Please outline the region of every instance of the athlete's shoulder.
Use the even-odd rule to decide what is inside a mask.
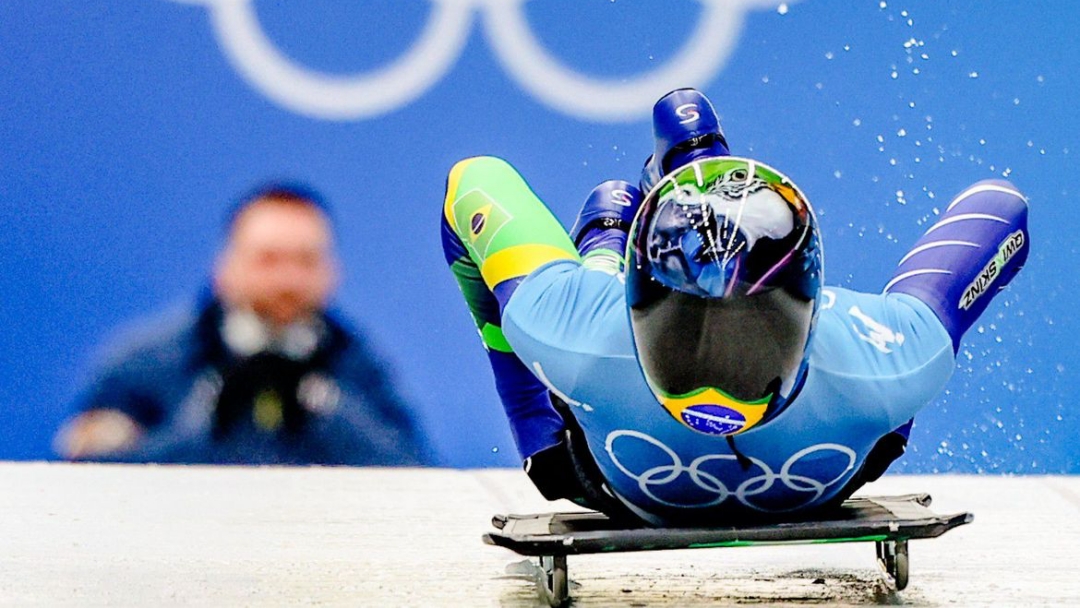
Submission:
[[[827,289],[812,340],[810,364],[812,378],[830,393],[847,402],[886,409],[902,423],[937,394],[951,375],[954,364],[951,340],[941,323],[925,304],[905,294],[867,294],[844,289]]]
[[[908,339],[902,330],[904,323],[903,317],[909,313],[904,304],[891,301],[888,295],[864,293],[837,287],[831,287],[822,290],[822,300],[811,345],[811,363],[833,368],[842,366],[835,365],[856,355],[890,354]]]

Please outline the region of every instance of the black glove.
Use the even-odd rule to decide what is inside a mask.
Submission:
[[[583,433],[566,404],[552,394],[553,404],[566,421],[568,428],[564,430],[559,443],[535,454],[525,460],[524,467],[531,480],[544,497],[549,500],[567,499],[579,505],[602,512],[614,520],[640,525],[641,520],[608,490],[604,478],[587,446]]]

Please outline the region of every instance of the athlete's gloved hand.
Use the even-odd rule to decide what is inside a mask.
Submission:
[[[556,445],[536,453],[525,461],[524,468],[534,485],[547,500],[567,499],[581,506],[600,511],[612,518],[636,521],[635,517],[606,489],[602,476],[578,433],[568,429],[563,431],[562,440]]]
[[[574,468],[568,442],[564,435],[557,444],[544,449],[525,459],[523,467],[530,479],[546,500],[568,499],[573,500],[578,499],[584,494],[577,477],[573,474]]]
[[[567,428],[562,431],[559,442],[555,445],[540,451],[525,460],[524,468],[531,480],[544,497],[549,500],[567,499],[581,506],[600,511],[615,520],[640,524],[640,520],[608,490],[603,476],[589,451],[583,432],[569,411],[569,406],[556,396],[551,395],[552,404],[567,422]]]
[[[610,266],[616,271],[620,268],[625,252],[627,236],[635,215],[642,201],[641,192],[628,182],[620,180],[608,180],[595,187],[586,200],[571,231],[570,235],[579,252],[585,260],[587,265]]]

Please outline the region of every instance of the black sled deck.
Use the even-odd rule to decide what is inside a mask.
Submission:
[[[716,528],[668,528],[628,527],[600,513],[592,511],[519,515],[496,515],[491,522],[499,530],[483,535],[484,543],[505,547],[523,555],[539,557],[543,574],[542,591],[550,606],[560,606],[568,601],[567,556],[600,553],[769,545],[856,542],[875,542],[879,562],[898,590],[904,589],[908,582],[908,540],[938,537],[953,528],[972,522],[972,513],[940,515],[928,509],[932,499],[926,493],[896,496],[856,497],[848,500],[827,518],[812,521]]]

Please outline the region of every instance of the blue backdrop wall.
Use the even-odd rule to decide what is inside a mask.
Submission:
[[[1006,176],[1030,196],[1033,248],[1027,268],[966,339],[949,390],[918,419],[910,452],[895,470],[1023,473],[1080,472],[1077,334],[1076,160],[1080,154],[1080,54],[1074,42],[1080,4],[1069,0],[1014,2],[975,0],[799,0],[309,0],[285,3],[262,0],[10,0],[0,5],[0,328],[0,459],[48,459],[52,434],[66,414],[99,342],[129,320],[189,298],[203,285],[218,242],[220,215],[234,197],[265,177],[300,178],[323,190],[339,211],[346,280],[336,304],[372,333],[448,465],[517,466],[483,354],[457,288],[443,264],[437,228],[446,172],[457,159],[474,154],[498,154],[516,165],[567,226],[590,187],[609,177],[635,178],[652,145],[648,110],[656,96],[675,86],[697,85],[718,104],[734,152],[762,159],[789,174],[815,203],[823,223],[828,283],[879,291],[904,253],[958,190],[979,179]]]

